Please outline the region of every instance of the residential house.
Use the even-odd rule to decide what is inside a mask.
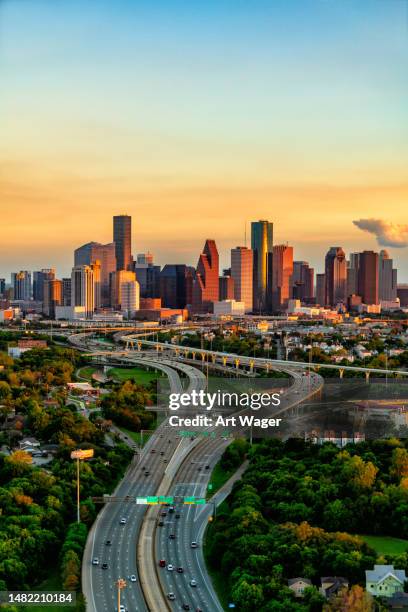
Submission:
[[[404,584],[407,578],[404,570],[394,569],[394,565],[374,565],[374,570],[366,570],[366,590],[370,593],[375,596],[392,597],[395,593],[404,592]]]
[[[296,577],[298,578],[288,579],[288,587],[294,592],[295,596],[299,598],[304,596],[305,589],[312,586],[312,582],[306,578]]]
[[[337,594],[340,589],[344,588],[348,588],[349,583],[347,579],[343,577],[321,577],[321,586],[319,590],[322,595],[327,599],[330,599],[332,596]]]

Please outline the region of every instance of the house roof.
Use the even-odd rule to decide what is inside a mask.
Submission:
[[[290,586],[299,582],[303,582],[309,585],[313,584],[312,583],[309,579],[301,577],[295,577],[297,578],[288,579],[288,585]]]
[[[406,579],[406,575],[404,570],[394,569],[394,565],[374,565],[374,570],[366,570],[366,582],[372,582],[379,583],[384,581],[387,577],[392,576],[397,580],[403,585]]]

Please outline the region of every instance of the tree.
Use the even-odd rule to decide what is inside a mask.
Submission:
[[[359,585],[354,585],[349,589],[345,588],[340,590],[337,595],[332,598],[330,602],[326,603],[323,607],[323,612],[372,612],[375,608],[374,600],[372,596]]]
[[[408,477],[408,451],[404,448],[395,448],[392,454],[392,463],[390,471],[391,475],[396,477],[399,480],[403,478]]]

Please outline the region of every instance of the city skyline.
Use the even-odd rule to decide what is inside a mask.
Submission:
[[[26,266],[28,258],[36,269],[47,265],[53,252],[52,264],[65,275],[70,271],[72,249],[92,239],[106,244],[110,239],[110,217],[113,211],[134,217],[133,252],[153,251],[158,263],[175,262],[194,264],[203,239],[212,236],[220,247],[221,265],[226,264],[223,254],[244,242],[245,224],[256,218],[273,220],[276,226],[275,243],[290,242],[299,260],[306,260],[320,272],[327,247],[340,243],[346,251],[380,249],[373,234],[367,233],[372,219],[396,225],[405,236],[393,244],[406,244],[406,205],[408,194],[406,174],[408,116],[406,70],[406,3],[358,0],[339,2],[313,0],[289,6],[285,2],[209,3],[202,7],[161,2],[158,9],[145,2],[98,3],[98,9],[77,0],[60,2],[3,0],[0,7],[1,56],[3,90],[0,105],[2,124],[0,198],[4,207],[0,253],[1,275]],[[408,280],[407,248],[388,248],[400,272],[401,282]]]

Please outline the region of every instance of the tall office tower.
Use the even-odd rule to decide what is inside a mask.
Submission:
[[[265,312],[269,310],[271,306],[271,301],[270,297],[271,291],[272,261],[273,239],[273,223],[263,220],[251,223],[251,248],[253,252],[253,310],[259,312]]]
[[[339,304],[346,304],[347,282],[347,264],[345,254],[341,247],[331,247],[327,253],[325,259],[325,305],[336,306]]]
[[[196,270],[196,275],[193,283],[192,302],[192,311],[195,313],[200,313],[204,314],[213,312],[213,303],[219,299],[219,257],[217,248],[214,240],[207,239],[202,253],[200,254]]]
[[[11,278],[13,289],[14,300],[23,300],[27,301],[31,299],[32,293],[31,272],[27,271],[21,271],[16,273],[12,273]]]
[[[140,306],[140,288],[139,283],[135,280],[122,282],[120,286],[120,291],[121,309],[126,315],[128,319],[132,318]]]
[[[6,285],[5,280],[4,278],[0,278],[0,296],[3,296],[6,290]]]
[[[318,273],[316,276],[316,303],[321,306],[325,306],[325,274],[323,273]]]
[[[155,265],[152,263],[142,263],[134,262],[132,269],[135,273],[140,286],[140,296],[144,298],[150,297],[151,298],[160,298],[160,273],[161,269],[159,265]]]
[[[33,298],[35,301],[44,302],[44,284],[46,280],[51,280],[55,279],[55,269],[52,268],[48,269],[43,269],[40,271],[33,271]]]
[[[368,304],[379,304],[379,258],[378,253],[371,251],[365,251],[361,253],[360,252],[358,278],[358,295],[361,296],[363,303]]]
[[[153,265],[154,261],[154,257],[152,253],[148,252],[146,253],[141,253],[137,254],[136,263],[139,264],[148,264]]]
[[[245,306],[245,312],[252,312],[253,308],[253,254],[252,250],[246,247],[237,247],[231,250],[231,276],[234,281],[234,298],[236,301],[243,302]]]
[[[302,261],[295,261],[293,264],[293,275],[292,279],[293,293],[293,298],[309,302],[313,300],[314,296],[314,269],[309,266],[308,262]]]
[[[393,261],[386,250],[381,250],[379,256],[379,301],[395,301],[397,297],[397,269],[393,268]]]
[[[100,292],[101,294],[99,306],[107,307],[110,306],[110,273],[116,270],[116,264],[115,243],[102,244],[97,242],[89,242],[74,250],[74,266],[90,265],[97,261],[100,261]]]
[[[86,318],[92,318],[95,309],[94,302],[95,297],[94,278],[94,273],[92,267],[87,265],[73,267],[71,277],[71,306],[74,307],[79,306],[84,307]]]
[[[231,300],[235,299],[234,280],[229,274],[225,274],[226,270],[224,270],[224,275],[219,277],[219,300],[223,301],[224,300]]]
[[[183,264],[166,264],[160,272],[160,296],[164,307],[176,309],[185,308],[187,304],[187,294],[186,290],[187,274],[187,266]]]
[[[358,294],[358,274],[360,257],[360,253],[351,253],[349,261],[347,261],[347,278],[346,289],[347,297]]]
[[[116,260],[116,270],[130,270],[132,265],[131,244],[131,217],[127,215],[119,215],[113,217],[113,239],[115,244]]]
[[[63,278],[62,281],[62,306],[71,306],[71,278]]]
[[[94,296],[94,310],[101,308],[102,303],[101,282],[101,264],[99,260],[95,260],[97,261],[92,262],[91,267],[93,274]]]
[[[187,266],[186,275],[186,306],[190,306],[192,305],[193,297],[193,285],[195,277],[195,268],[191,266]]]
[[[135,272],[128,270],[119,270],[111,273],[111,303],[113,307],[118,310],[123,310],[123,305],[126,298],[123,292],[125,291],[125,284],[130,283],[136,283],[137,281]],[[138,282],[137,285],[138,285],[137,292],[139,299],[140,297],[140,287]]]
[[[408,305],[408,284],[399,284],[397,287],[397,297],[400,301],[401,308],[402,307],[407,307]]]
[[[293,259],[293,247],[285,245],[278,245],[273,246],[272,269],[272,307],[273,311],[281,311],[287,308],[288,302],[292,294]]]
[[[55,279],[45,279],[43,283],[43,313],[53,319],[55,318],[55,307],[62,305],[62,281]]]

